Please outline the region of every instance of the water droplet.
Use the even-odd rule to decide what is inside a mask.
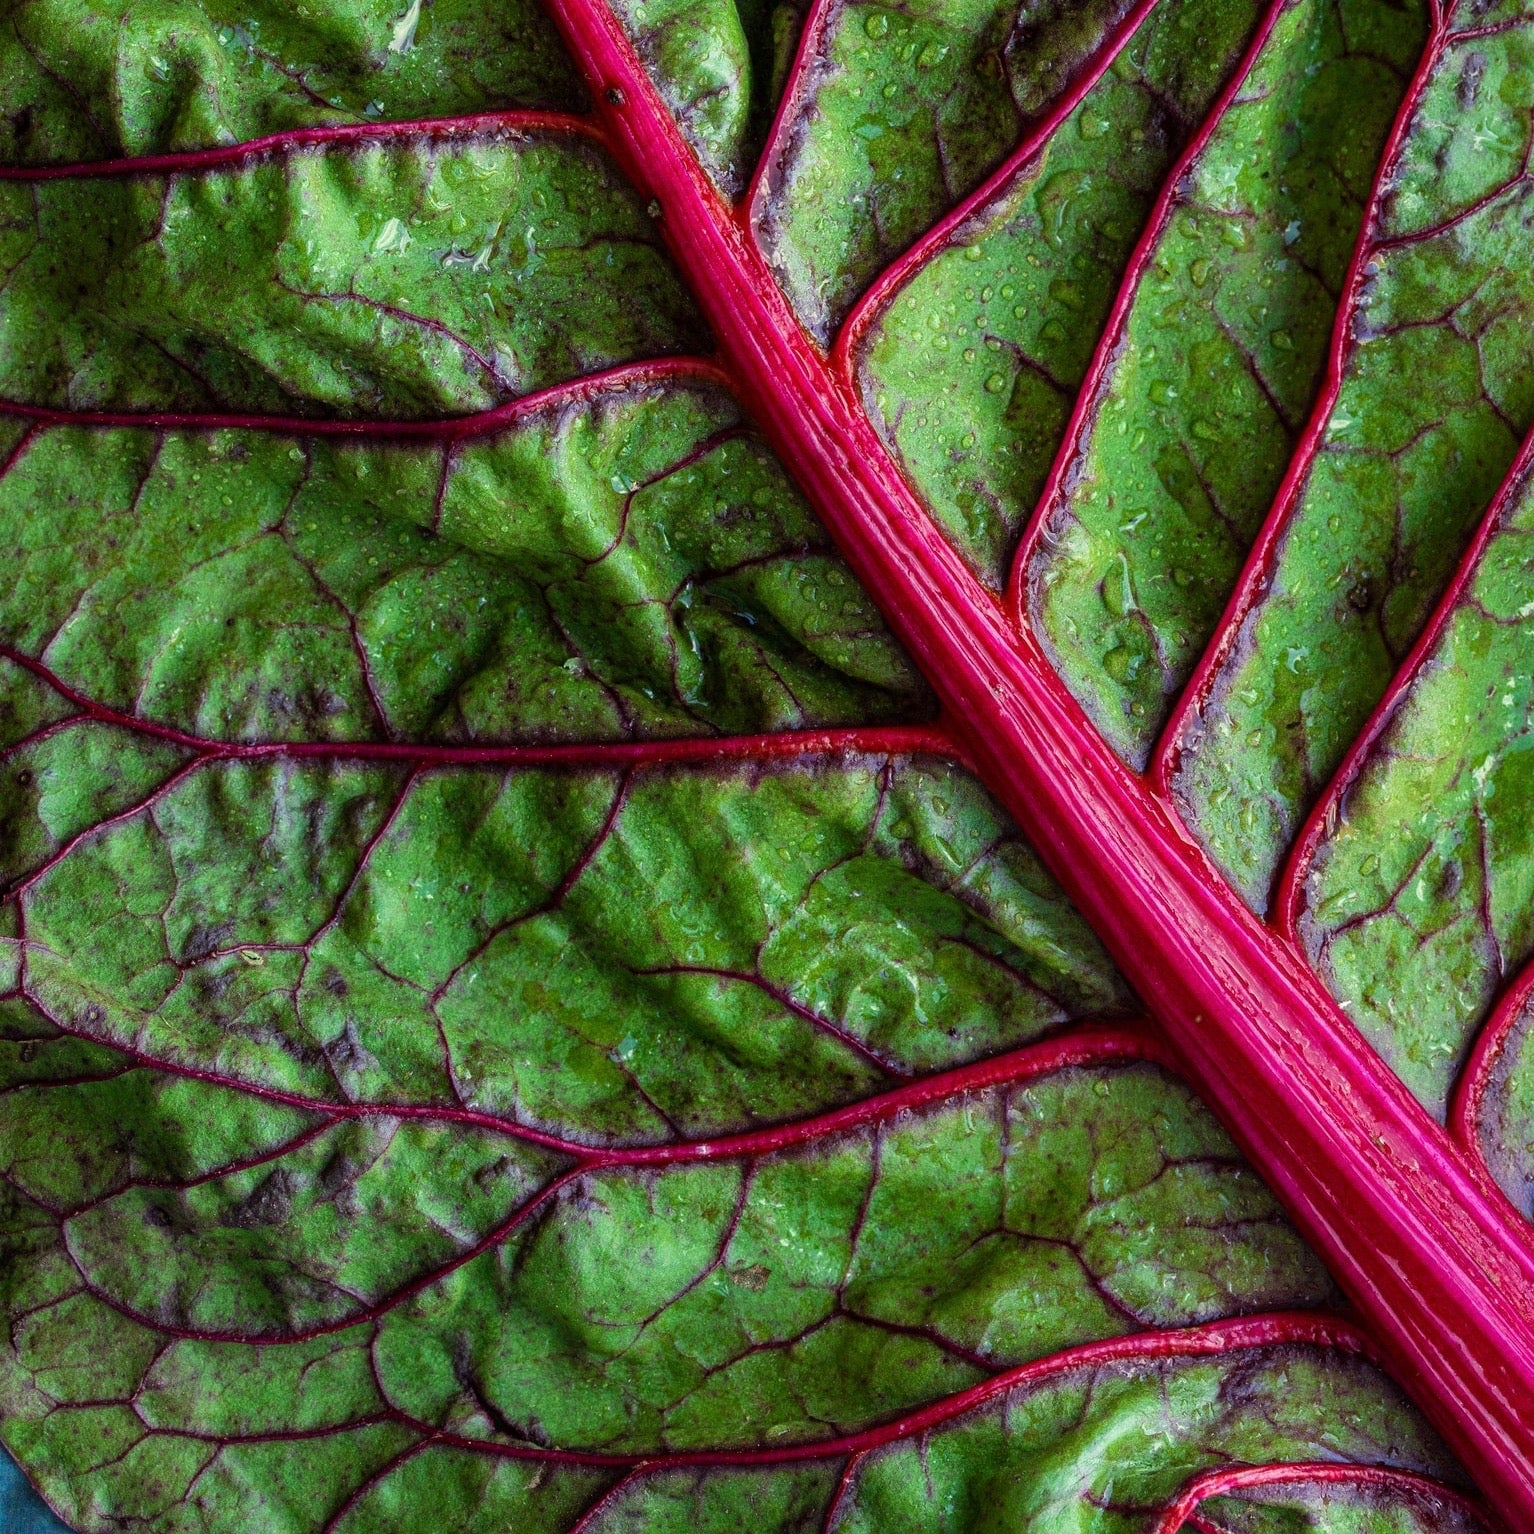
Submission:
[[[867,36],[876,40],[881,39],[888,34],[890,25],[888,15],[882,11],[876,11],[865,19],[864,29]]]
[[[1065,307],[1073,309],[1080,308],[1083,302],[1082,291],[1078,283],[1065,279],[1056,279],[1050,283],[1049,294],[1051,298]]]
[[[1138,606],[1130,575],[1127,559],[1123,553],[1115,555],[1102,581],[1101,588],[1101,599],[1106,610],[1114,617],[1123,617],[1136,610]]]
[[[1127,645],[1118,645],[1107,652],[1103,659],[1103,665],[1111,679],[1121,684],[1132,682],[1139,671],[1143,659]]]
[[[987,392],[993,394],[1001,394],[1007,387],[1008,380],[1003,373],[998,372],[990,375],[985,381],[984,387]]]

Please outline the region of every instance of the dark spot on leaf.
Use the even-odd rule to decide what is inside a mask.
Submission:
[[[333,1066],[338,1070],[356,1072],[377,1068],[377,1059],[361,1044],[354,1019],[348,1018],[341,1035],[327,1047],[326,1053]]]
[[[190,964],[200,963],[221,948],[233,933],[235,924],[226,922],[211,926],[197,926],[189,933],[183,948],[183,961]]]
[[[285,1222],[291,1215],[295,1189],[293,1175],[284,1169],[278,1169],[265,1179],[251,1195],[226,1216],[223,1223],[241,1228],[254,1228],[276,1225]]]
[[[1457,99],[1462,110],[1467,110],[1475,103],[1487,65],[1485,53],[1474,51],[1467,56],[1457,87]]]

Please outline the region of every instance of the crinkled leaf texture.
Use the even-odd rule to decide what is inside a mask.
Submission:
[[[0,33],[0,1252],[0,1520],[7,1531],[301,1534],[1001,1534],[1465,1534],[1534,1525],[1534,974],[1534,448],[1534,12],[1519,0],[809,0],[308,0],[11,0]]]

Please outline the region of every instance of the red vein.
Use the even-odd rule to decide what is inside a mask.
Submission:
[[[120,411],[49,407],[0,398],[0,417],[11,417],[43,426],[109,429],[133,428],[160,431],[257,431],[289,436],[403,440],[453,444],[508,428],[540,412],[582,403],[605,393],[660,385],[693,383],[726,388],[729,382],[710,358],[680,356],[629,363],[533,392],[487,411],[456,417],[413,420],[326,418],[235,412]]]
[[[1159,1019],[1196,1082],[1381,1336],[1402,1379],[1512,1522],[1534,1526],[1534,1254],[1528,1229],[1486,1194],[1469,1161],[1370,1050],[1309,968],[1233,894],[1165,803],[1116,759],[1052,670],[1040,647],[976,580],[901,477],[844,378],[834,375],[797,321],[763,257],[699,168],[612,14],[596,0],[547,0],[585,77],[623,169],[656,202],[672,254],[701,302],[741,396],[885,616],[936,688],[985,780],[1029,837]]]
[[[446,1260],[418,1274],[386,1296],[327,1320],[281,1332],[253,1332],[182,1326],[145,1312],[97,1285],[70,1245],[67,1219],[61,1229],[63,1244],[89,1292],[114,1311],[176,1338],[215,1342],[291,1344],[308,1341],[379,1319],[481,1255],[503,1244],[574,1182],[600,1173],[760,1158],[891,1121],[907,1113],[1000,1086],[1014,1086],[1072,1066],[1149,1062],[1171,1066],[1167,1051],[1144,1036],[1121,1029],[1086,1029],[901,1087],[827,1113],[770,1128],[701,1140],[614,1149],[594,1149],[472,1111],[357,1104],[337,1108],[267,1091],[254,1094],[340,1118],[381,1117],[468,1123],[567,1154],[573,1161],[490,1230]],[[215,1170],[180,1186],[189,1187],[277,1159],[313,1140],[332,1125],[322,1124],[303,1131],[274,1151]],[[170,1186],[139,1182],[128,1187]],[[72,1219],[94,1205],[71,1212]],[[225,1083],[246,1091],[243,1083]]]
[[[1335,828],[1345,800],[1365,768],[1378,743],[1408,699],[1426,663],[1443,638],[1475,580],[1484,553],[1518,500],[1534,468],[1534,432],[1532,428],[1482,517],[1430,619],[1423,628],[1307,818],[1289,854],[1274,894],[1272,919],[1277,930],[1290,942],[1300,942],[1299,924],[1304,912],[1304,883],[1320,845]]]
[[[359,1483],[330,1516],[319,1534],[334,1534],[354,1509],[366,1500],[367,1496],[391,1475],[432,1446],[436,1436],[427,1434],[384,1462],[379,1468]]]
[[[1413,119],[1450,37],[1444,0],[1429,0],[1432,18],[1428,40],[1398,110],[1378,164],[1337,307],[1322,388],[1230,598],[1214,633],[1167,721],[1150,763],[1150,777],[1159,796],[1167,797],[1180,760],[1183,741],[1194,717],[1201,712],[1237,643],[1246,620],[1268,585],[1278,553],[1320,450],[1354,350],[1352,328],[1368,267],[1378,245],[1380,212]]]
[[[795,1150],[829,1138],[885,1123],[902,1115],[999,1087],[1013,1087],[1068,1068],[1144,1062],[1176,1073],[1180,1068],[1165,1047],[1147,1033],[1122,1026],[1082,1026],[1032,1045],[899,1086],[821,1114],[764,1128],[705,1138],[626,1147],[602,1147],[571,1140],[487,1111],[427,1104],[377,1103],[333,1103],[186,1066],[120,1046],[60,1023],[60,1031],[119,1051],[136,1067],[221,1087],[322,1117],[322,1121],[275,1149],[213,1170],[189,1182],[136,1181],[123,1187],[187,1187],[277,1159],[343,1121],[380,1118],[461,1125],[513,1138],[569,1158],[575,1171],[583,1174],[623,1168],[650,1168],[759,1157]],[[70,1083],[40,1082],[37,1090]]]
[[[42,861],[20,875],[0,884],[0,904],[15,900],[62,862],[81,844],[129,822],[159,803],[184,781],[195,773],[202,764],[195,760],[181,764],[138,800],[97,821],[59,843]]]
[[[1174,1502],[1167,1507],[1145,1534],[1177,1534],[1204,1499],[1249,1489],[1278,1485],[1303,1484],[1354,1487],[1397,1494],[1405,1498],[1450,1507],[1468,1519],[1478,1529],[1488,1529],[1482,1510],[1468,1498],[1440,1481],[1419,1473],[1378,1465],[1339,1463],[1333,1460],[1277,1464],[1230,1466],[1211,1470],[1192,1477]]]
[[[847,1028],[798,1001],[786,988],[772,984],[759,975],[716,966],[673,964],[635,972],[647,976],[694,976],[752,986],[785,1010],[833,1039],[885,1076],[909,1076],[910,1068],[892,1063],[869,1043]]]
[[[736,1450],[667,1451],[655,1454],[621,1454],[495,1442],[442,1431],[440,1442],[500,1457],[607,1468],[637,1469],[649,1475],[689,1467],[742,1467],[797,1463],[861,1455],[930,1433],[1017,1390],[1040,1387],[1074,1372],[1123,1364],[1204,1358],[1246,1349],[1312,1345],[1372,1358],[1372,1345],[1354,1326],[1340,1318],[1319,1313],[1277,1312],[1185,1328],[1152,1330],[1081,1345],[999,1373],[981,1383],[879,1425],[856,1432],[804,1443]]]
[[[611,1511],[627,1495],[632,1492],[642,1479],[642,1473],[630,1472],[619,1479],[593,1501],[570,1528],[567,1534],[590,1534],[596,1527],[597,1521]]]
[[[1534,998],[1534,964],[1529,964],[1501,994],[1478,1034],[1455,1087],[1448,1116],[1449,1130],[1458,1143],[1485,1165],[1487,1160],[1480,1128],[1485,1099],[1501,1055]]]
[[[848,383],[854,378],[857,351],[871,326],[898,292],[938,253],[956,241],[966,225],[998,197],[1044,152],[1055,133],[1106,73],[1160,0],[1138,0],[1106,34],[1103,41],[1048,111],[995,171],[976,189],[888,266],[858,299],[844,321],[831,350],[833,372]],[[1276,10],[1283,0],[1272,0]]]
[[[1112,307],[1079,390],[1041,494],[1013,558],[1006,599],[1024,623],[1027,610],[1026,574],[1050,522],[1067,501],[1069,473],[1086,448],[1085,439],[1092,429],[1141,284],[1177,207],[1185,199],[1187,179],[1228,111],[1246,85],[1278,21],[1293,0],[1271,0],[1238,65],[1221,90],[1209,112],[1168,173],[1118,287]]]
[[[1516,1524],[1534,1517],[1534,1428],[1525,1411],[1534,1379],[1534,1272],[1522,1229],[1481,1195],[1465,1160],[1358,1041],[1315,977],[1234,898],[1165,807],[1113,758],[1026,633],[1021,635],[936,531],[880,445],[845,381],[833,376],[794,318],[757,251],[709,186],[611,15],[592,0],[550,0],[632,178],[655,195],[677,260],[693,280],[744,396],[858,572],[945,698],[983,773],[1159,1013],[1203,1090],[1289,1205],[1357,1302],[1373,1317],[1411,1388]]]
[[[647,1167],[770,1155],[890,1120],[925,1107],[1001,1086],[1014,1086],[1070,1067],[1138,1062],[1156,1063],[1170,1070],[1177,1070],[1168,1050],[1147,1035],[1122,1028],[1089,1027],[900,1086],[827,1113],[773,1127],[697,1141],[596,1152],[573,1147],[589,1170],[629,1167]]]
[[[802,24],[794,57],[762,151],[745,195],[740,203],[742,227],[752,227],[765,182],[789,148],[792,135],[806,115],[808,97],[815,83],[814,65],[823,45],[825,31],[842,0],[811,0],[810,8]]]
[[[272,759],[371,760],[425,767],[623,768],[721,764],[729,762],[783,759],[823,754],[938,755],[963,761],[963,752],[946,724],[837,727],[730,736],[707,736],[545,744],[459,745],[382,741],[224,741],[187,732],[102,704],[67,683],[43,663],[9,645],[0,643],[0,657],[38,677],[80,711],[66,720],[53,721],[6,752],[85,721],[122,729],[193,753],[201,763]]]
[[[286,130],[232,145],[166,153],[37,166],[0,166],[0,180],[30,182],[91,178],[193,174],[247,164],[251,161],[336,144],[382,142],[399,138],[414,138],[429,142],[533,133],[571,135],[602,143],[601,126],[590,116],[559,112],[516,110],[393,122],[343,123]]]
[[[848,1457],[840,1476],[834,1495],[828,1503],[821,1521],[820,1534],[831,1534],[843,1506],[849,1497],[864,1462],[864,1455],[855,1454]]]
[[[331,1335],[383,1318],[422,1291],[440,1282],[485,1252],[505,1243],[520,1227],[530,1221],[571,1182],[586,1175],[586,1169],[577,1166],[550,1181],[483,1236],[437,1266],[417,1275],[383,1298],[323,1322],[283,1332],[255,1332],[185,1326],[172,1323],[127,1303],[94,1282],[71,1243],[67,1220],[61,1228],[60,1243],[79,1276],[81,1287],[108,1309],[171,1338],[214,1343],[278,1345],[296,1344]]]

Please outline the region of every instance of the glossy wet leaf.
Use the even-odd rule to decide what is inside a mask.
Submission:
[[[1529,886],[1529,692],[1526,582],[1534,517],[1527,493],[1514,497],[1417,678],[1367,759],[1337,825],[1318,850],[1306,884],[1306,940],[1338,991],[1407,1083],[1441,1114],[1476,1023],[1484,1016],[1503,979],[1534,950],[1534,889]]]
[[[1099,383],[1088,438],[1072,445],[1071,490],[1049,509],[1048,542],[1026,574],[1035,620],[1057,649],[1062,671],[1110,740],[1130,759],[1143,765],[1174,696],[1200,654],[1284,473],[1322,374],[1331,323],[1372,171],[1423,38],[1424,16],[1413,7],[1295,8],[1283,12],[1213,133],[1183,171],[1125,321],[1122,345]]]
[[[573,109],[583,105],[585,94],[548,20],[535,4],[515,3],[492,11],[462,0],[390,8],[360,2],[315,6],[98,3],[94,0],[24,0],[8,7],[0,58],[6,113],[1,131],[7,163],[43,164],[229,145],[296,128],[520,108]]]
[[[1502,187],[1476,143],[1508,133],[1521,145],[1534,130],[1516,101],[1527,87],[1526,30],[1519,28],[1444,45],[1379,209],[1350,331],[1345,371],[1260,601],[1243,618],[1238,643],[1216,678],[1208,701],[1191,722],[1177,792],[1189,818],[1250,899],[1261,905],[1285,847],[1409,648],[1534,418],[1527,317],[1533,297],[1526,264],[1511,254],[1527,243],[1530,188],[1518,172]],[[1462,104],[1477,113],[1483,83],[1497,103],[1493,130],[1457,120]],[[1447,135],[1439,125],[1452,110],[1457,128]]]
[[[1236,62],[1257,18],[1253,5],[1194,2],[1150,14],[1041,153],[968,221],[951,247],[934,253],[877,319],[861,349],[861,381],[874,421],[949,533],[988,583],[1002,588],[1020,529],[1038,494],[1127,261],[1162,180]]]
[[[0,328],[0,388],[11,399],[48,405],[426,416],[484,410],[511,397],[621,362],[700,346],[705,331],[656,249],[658,238],[639,201],[597,150],[564,134],[490,134],[465,145],[377,145],[284,152],[237,169],[143,178],[77,179],[0,188],[0,268],[10,296]]]
[[[857,2],[828,6],[819,19],[817,59],[799,83],[779,140],[768,147],[764,184],[754,217],[765,248],[807,326],[827,339],[854,297],[885,264],[995,167],[1025,128],[1088,62],[1086,56],[1128,7],[1099,0],[1083,12],[1052,4],[1022,13],[1012,5],[975,1],[904,8]]]
[[[1471,1534],[1484,1528],[1471,1478],[1418,1408],[1477,1453],[1472,1379],[1439,1400],[1349,1262],[1346,1241],[1171,1018],[1146,1015],[1157,969],[1220,969],[1258,1015],[1263,992],[1221,955],[1218,924],[1154,923],[1161,887],[1085,845],[1054,783],[1095,781],[1063,744],[1017,792],[1005,665],[968,691],[956,681],[996,619],[1057,711],[1073,698],[1134,773],[1085,822],[1141,817],[1208,883],[1173,812],[1256,909],[1269,970],[1306,958],[1359,1027],[1359,1069],[1395,1072],[1527,1212],[1534,1171],[1534,1048],[1515,972],[1534,949],[1524,769],[1531,590],[1524,480],[1499,488],[1534,410],[1527,318],[1529,23],[1513,3],[1454,19],[1382,0],[1045,4],[574,0],[496,10],[460,0],[223,9],[213,0],[22,0],[0,33],[0,1067],[0,1438],[69,1529],[167,1534],[1080,1532],[1084,1534]],[[25,1534],[61,1527],[5,1460],[0,1517]],[[1418,652],[1412,649],[1487,505],[1495,521]],[[1389,1174],[1437,1198],[1447,1150]],[[1324,1169],[1374,1209],[1374,1164]],[[1415,1273],[1410,1231],[1370,1260]]]
[[[718,388],[641,376],[530,412],[463,442],[409,444],[247,433],[40,432],[0,483],[0,514],[16,564],[6,637],[35,656],[44,645],[59,680],[118,710],[145,709],[163,724],[216,739],[572,740],[882,721],[927,711],[924,690],[792,486]],[[11,668],[5,674],[20,739],[58,694]]]
[[[1245,1488],[1238,1493],[1213,1496],[1199,1503],[1198,1512],[1206,1527],[1223,1534],[1304,1534],[1311,1530],[1334,1534],[1427,1534],[1427,1530],[1453,1534],[1475,1526],[1472,1519],[1463,1509],[1448,1502],[1431,1489],[1406,1483],[1350,1486],[1344,1482],[1310,1487],[1298,1478],[1294,1483]]]
[[[267,764],[216,765],[182,777],[26,882],[16,908],[32,939],[25,984],[44,1010],[87,1037],[318,1101],[475,1107],[587,1141],[707,1135],[826,1106],[898,1079],[1013,1047],[1070,1018],[1121,1015],[1130,1004],[1121,982],[1046,874],[969,783],[937,768],[809,763],[790,771],[622,775],[444,772]]]

